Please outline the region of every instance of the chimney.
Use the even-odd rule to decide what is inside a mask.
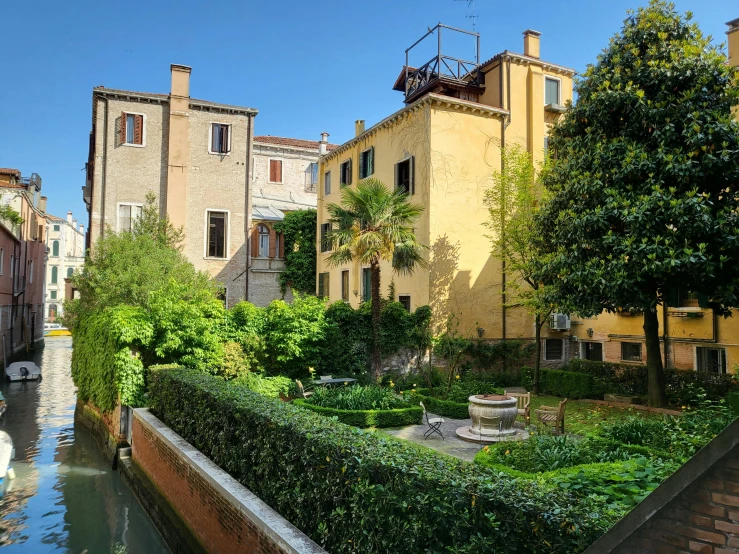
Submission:
[[[319,145],[319,154],[322,156],[326,154],[327,154],[328,139],[329,133],[325,132],[321,132],[321,139]]]
[[[43,213],[47,212],[46,211],[47,203],[47,197],[45,196],[41,196],[39,202],[38,209]]]
[[[726,33],[728,36],[728,62],[730,66],[739,67],[739,18],[738,18],[726,23],[729,29]]]
[[[67,214],[66,221],[71,224],[73,220],[73,215],[71,211],[70,210]]]
[[[85,233],[85,228],[84,224],[80,224],[79,229],[80,234],[84,237]]]
[[[541,33],[532,29],[528,29],[523,33],[524,37],[524,55],[534,58],[540,58],[540,39]]]
[[[356,120],[355,123],[355,136],[358,136],[365,132],[365,120]]]
[[[171,64],[171,95],[182,98],[189,98],[189,84],[191,68],[187,66],[176,64]]]

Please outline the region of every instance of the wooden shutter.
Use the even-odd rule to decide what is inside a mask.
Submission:
[[[394,187],[396,190],[401,187],[399,186],[401,185],[400,180],[400,167],[401,163],[399,162],[394,165]]]
[[[409,161],[410,169],[410,174],[409,178],[410,180],[409,187],[409,191],[411,194],[415,194],[415,156],[411,156]]]
[[[125,144],[126,140],[126,121],[127,117],[125,112],[121,112],[120,124],[119,131],[119,139],[121,144]]]
[[[283,259],[285,258],[284,237],[284,234],[280,233],[278,235],[277,233],[278,254],[278,258]]]
[[[277,176],[278,177],[276,182],[280,182],[280,184],[283,180],[282,175],[282,161],[280,160],[276,160]]]
[[[253,258],[258,257],[258,241],[259,225],[253,225],[251,233],[251,257]]]
[[[273,228],[269,228],[269,243],[268,254],[269,258],[276,258],[277,246],[276,234]]]
[[[220,126],[217,124],[211,124],[211,152],[218,152],[217,146],[220,130]]]
[[[270,182],[281,183],[282,181],[282,164],[281,160],[270,160]]]
[[[367,164],[369,166],[365,168],[366,174],[366,176],[372,175],[374,172],[374,146],[369,149]]]
[[[143,115],[134,115],[134,144],[141,145],[143,144]]]
[[[227,154],[230,150],[229,145],[229,126],[224,125],[221,126],[222,132],[222,152]]]
[[[347,173],[346,184],[351,186],[352,182],[353,173],[352,170],[352,159],[347,160]]]

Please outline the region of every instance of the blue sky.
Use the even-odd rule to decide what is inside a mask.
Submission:
[[[0,167],[18,167],[25,176],[35,171],[43,177],[43,191],[49,198],[48,211],[62,217],[71,209],[79,221],[88,221],[81,196],[91,119],[91,88],[96,85],[148,92],[169,93],[170,63],[192,66],[191,95],[197,98],[257,108],[256,133],[318,140],[321,130],[330,132],[330,141],[340,143],[352,137],[355,119],[365,119],[370,126],[402,106],[402,94],[390,89],[403,64],[405,49],[437,22],[470,29],[467,1],[444,0],[300,1],[150,1],[105,2],[85,0],[56,1],[38,0],[31,2],[5,2],[0,12],[4,30],[0,51],[4,80],[0,95]],[[522,52],[522,32],[529,27],[542,32],[541,54],[544,59],[582,71],[620,28],[627,9],[646,3],[638,0],[533,0],[511,1],[476,0],[477,30],[481,35],[481,58],[485,60],[503,50]],[[739,17],[737,0],[677,0],[678,10],[691,10],[703,30],[718,42],[725,42],[725,22]],[[473,56],[471,44],[456,44],[458,56]]]

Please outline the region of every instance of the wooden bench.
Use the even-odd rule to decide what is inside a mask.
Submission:
[[[530,392],[524,393],[515,393],[504,391],[504,396],[508,396],[517,400],[518,415],[523,416],[525,424],[528,425],[530,424],[530,410],[531,394]]]
[[[555,434],[564,434],[565,430],[564,424],[565,422],[565,407],[567,400],[566,398],[559,403],[558,407],[540,406],[540,408],[535,411],[537,418],[542,424],[547,425],[553,422],[554,426],[554,430]]]

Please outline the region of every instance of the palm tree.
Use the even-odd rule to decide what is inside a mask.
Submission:
[[[377,378],[381,372],[380,327],[381,310],[380,301],[380,261],[391,261],[394,272],[401,274],[412,274],[418,267],[426,267],[427,263],[422,254],[426,246],[420,244],[415,237],[413,226],[423,211],[423,206],[408,202],[408,195],[399,190],[391,191],[378,179],[368,178],[359,182],[356,188],[343,188],[341,192],[341,205],[331,203],[327,207],[332,227],[328,237],[334,251],[328,258],[328,264],[333,267],[357,260],[363,265],[369,265],[371,270],[371,300],[373,341],[372,368]]]

